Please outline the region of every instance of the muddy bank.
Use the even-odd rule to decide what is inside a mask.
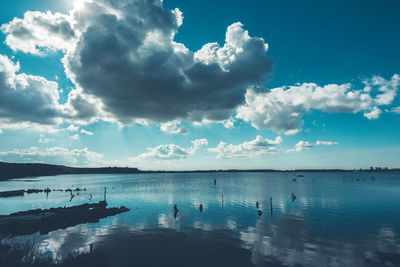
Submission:
[[[84,204],[71,207],[44,209],[39,209],[19,212],[0,216],[0,235],[5,236],[11,236],[31,234],[38,232],[41,234],[46,234],[53,230],[63,229],[80,224],[98,222],[100,219],[116,215],[130,210],[124,206],[111,208],[107,208],[107,204],[104,200],[98,203],[90,204]]]

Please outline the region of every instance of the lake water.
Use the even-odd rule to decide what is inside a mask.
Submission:
[[[96,247],[104,248],[113,265],[120,266],[163,266],[358,266],[400,266],[400,173],[394,172],[381,173],[359,172],[315,172],[311,173],[273,172],[255,173],[194,173],[115,175],[69,175],[23,179],[0,182],[0,191],[23,189],[50,189],[87,188],[70,200],[69,192],[52,192],[47,196],[43,193],[0,199],[0,214],[39,208],[71,206],[89,202],[89,193],[93,196],[91,203],[103,200],[103,188],[107,186],[107,201],[110,207],[123,205],[129,208],[129,212],[106,218],[97,223],[90,223],[51,232],[47,235],[36,234],[5,239],[1,242],[35,242],[37,249],[51,253],[55,257],[62,257],[73,251],[88,251],[91,243]],[[173,210],[174,203],[180,211],[175,219]],[[261,216],[257,215],[256,200],[260,203]],[[295,201],[290,200],[292,191],[297,197]],[[270,196],[274,213],[270,214]],[[296,174],[304,174],[295,181]],[[199,211],[199,204],[203,205],[203,212]]]

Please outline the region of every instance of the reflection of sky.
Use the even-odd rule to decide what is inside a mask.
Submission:
[[[0,204],[0,214],[35,208],[46,208],[56,206],[69,206],[88,202],[88,194],[93,193],[93,201],[103,200],[103,188],[107,186],[107,200],[111,206],[125,205],[132,211],[103,219],[98,223],[80,225],[63,230],[55,231],[43,236],[33,235],[41,251],[53,251],[55,256],[65,255],[72,251],[88,251],[89,245],[102,246],[115,239],[114,233],[129,233],[129,235],[141,235],[155,231],[178,231],[190,236],[194,229],[212,233],[205,238],[213,238],[213,233],[226,230],[230,238],[238,240],[237,246],[251,251],[251,260],[253,264],[261,266],[266,262],[278,264],[316,266],[327,265],[331,266],[356,265],[360,266],[378,261],[377,252],[400,254],[400,217],[398,213],[400,209],[399,194],[400,190],[399,173],[390,173],[374,174],[376,180],[372,182],[370,173],[353,173],[354,178],[362,178],[359,182],[348,178],[343,180],[344,173],[306,173],[304,180],[300,178],[293,183],[294,173],[222,173],[204,174],[183,174],[107,175],[89,175],[46,177],[31,180],[0,182],[1,190],[37,188],[68,188],[75,187],[88,188],[70,202],[68,192],[51,192],[47,199],[45,194],[32,194],[22,197],[4,198]],[[255,201],[259,201],[264,214],[260,217],[257,216]],[[173,215],[173,206],[175,202],[180,210],[177,219]],[[272,196],[273,218],[270,217],[269,200]],[[290,199],[290,192],[296,193],[297,199],[293,203]],[[197,208],[203,203],[204,210],[201,214]],[[13,240],[26,240],[27,237],[18,237]],[[224,197],[224,205],[222,208],[221,197],[222,193]],[[213,183],[213,178],[217,178],[217,187]]]

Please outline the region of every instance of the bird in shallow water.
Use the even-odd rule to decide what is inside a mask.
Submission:
[[[174,217],[176,218],[179,211],[176,204],[174,206]]]
[[[293,192],[292,194],[291,192],[291,198],[292,202],[295,201],[296,197]]]

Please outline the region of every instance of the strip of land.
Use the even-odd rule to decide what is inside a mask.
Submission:
[[[5,180],[17,178],[33,177],[42,176],[49,176],[71,174],[128,174],[141,173],[140,169],[134,168],[105,167],[103,168],[81,168],[69,167],[61,165],[42,164],[34,163],[12,163],[0,162],[0,180]]]
[[[11,236],[32,234],[38,232],[41,234],[46,234],[52,231],[69,227],[84,223],[97,222],[101,219],[129,211],[129,209],[123,206],[116,208],[107,208],[107,204],[104,200],[98,203],[88,204],[84,204],[77,206],[60,208],[42,209],[38,209],[13,213],[9,215],[0,215],[0,236]]]
[[[152,170],[139,170],[138,168],[120,167],[83,168],[71,167],[61,165],[57,165],[33,163],[12,163],[0,162],[0,181],[10,179],[31,177],[44,176],[50,176],[72,174],[129,174],[152,173],[204,173],[227,172],[352,172],[356,171],[369,172],[383,172],[400,171],[400,168],[386,169],[388,168],[376,168],[351,170],[345,169],[300,169],[286,170],[264,169],[231,169],[225,170],[221,169],[217,170],[200,170],[178,171],[166,171],[160,170],[156,171]]]

